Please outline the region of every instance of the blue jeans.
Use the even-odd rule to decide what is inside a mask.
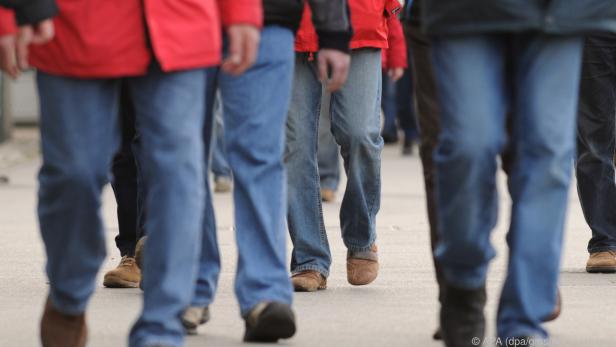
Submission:
[[[411,76],[412,65],[413,65],[411,48],[409,44],[407,47],[408,61],[409,69],[406,69],[401,79],[397,81],[395,87],[397,115],[400,128],[404,131],[405,140],[410,141],[416,141],[420,138],[418,122],[416,116],[413,84]]]
[[[342,89],[332,94],[330,108],[333,135],[341,150],[348,181],[340,212],[343,241],[350,251],[367,251],[376,240],[375,221],[380,204],[380,158],[383,142],[380,132],[381,50],[364,49],[351,52],[351,65],[348,79]],[[285,161],[288,172],[288,227],[294,247],[291,262],[291,271],[315,270],[328,277],[331,262],[331,256],[323,220],[319,186],[319,174],[317,164],[317,149],[319,114],[323,86],[318,79],[316,66],[307,54],[297,54],[291,103],[287,125],[287,143]]]
[[[510,111],[513,123],[510,141],[513,158],[508,186],[512,201],[512,216],[507,240],[510,252],[507,277],[502,292],[498,314],[498,334],[502,337],[537,335],[548,336],[541,323],[555,308],[565,216],[575,148],[575,121],[582,47],[580,38],[529,33],[504,35],[469,35],[441,38],[434,41],[433,52],[434,65],[440,99],[442,130],[435,156],[437,168],[437,197],[440,240],[435,254],[442,268],[447,285],[464,288],[478,288],[485,284],[489,261],[496,255],[490,243],[490,233],[497,222],[498,198],[496,186],[497,158],[506,143],[505,114]]]
[[[231,171],[227,159],[224,136],[224,125],[221,100],[219,96],[217,96],[213,111],[214,123],[214,130],[211,141],[212,143],[211,166],[211,170],[215,177],[231,177]]]
[[[328,93],[323,93],[321,106],[319,114],[318,145],[318,167],[320,179],[320,188],[337,191],[339,184],[340,178],[339,147],[333,136],[331,128],[331,119],[329,109],[329,104],[332,96]]]
[[[258,57],[254,66],[237,78],[220,71],[219,86],[222,97],[226,147],[235,185],[234,192],[236,238],[239,254],[235,284],[235,291],[243,316],[259,302],[273,301],[291,304],[293,293],[286,266],[286,233],[285,226],[286,204],[286,176],[282,159],[284,148],[284,127],[289,105],[294,60],[292,31],[278,26],[267,26],[262,33]],[[220,260],[216,237],[216,227],[206,220],[203,229],[204,233],[199,274],[192,305],[197,306],[207,306],[213,301],[220,269]],[[205,204],[211,208],[211,194]],[[214,213],[206,211],[206,216]]]
[[[130,335],[130,346],[147,346],[157,343],[165,343],[174,346],[182,345],[184,332],[178,315],[189,304],[196,275],[203,207],[203,177],[201,127],[203,119],[204,70],[165,73],[153,65],[145,76],[127,79],[135,108],[136,126],[140,139],[137,151],[142,178],[148,190],[145,207],[148,211],[145,222],[149,237],[145,253],[157,255],[144,258],[144,308]],[[43,164],[39,174],[39,221],[48,259],[46,268],[50,283],[50,297],[54,307],[66,314],[78,314],[85,311],[88,300],[95,288],[95,278],[106,253],[103,223],[99,215],[102,189],[108,181],[112,158],[119,144],[118,103],[120,79],[80,79],[56,76],[40,72],[37,77],[41,104],[41,133]]]
[[[396,82],[390,79],[386,70],[382,70],[382,90],[381,107],[383,111],[384,121],[382,132],[383,134],[387,134],[397,138],[398,133],[397,116],[398,108],[397,110],[396,89]]]
[[[576,169],[578,192],[582,209],[586,220],[592,232],[592,237],[588,244],[588,252],[592,253],[612,250],[616,252],[616,214],[613,207],[616,202],[616,188],[614,162],[616,144],[616,34],[607,33],[588,36],[585,43],[578,113],[577,147],[578,151]]]

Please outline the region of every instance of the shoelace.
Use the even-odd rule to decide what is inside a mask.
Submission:
[[[124,256],[121,261],[119,265],[121,267],[131,267],[135,265],[135,259],[131,257],[125,256]]]

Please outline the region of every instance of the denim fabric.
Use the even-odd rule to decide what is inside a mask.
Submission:
[[[233,171],[236,237],[239,255],[235,285],[235,290],[240,306],[241,313],[245,314],[258,303],[264,301],[273,301],[291,304],[293,293],[286,266],[286,233],[285,226],[286,204],[286,177],[282,159],[284,148],[284,126],[289,104],[294,59],[293,50],[293,34],[291,30],[276,26],[267,26],[262,32],[258,57],[254,66],[241,76],[235,77],[221,72],[219,86],[222,97],[226,147],[230,166]],[[205,236],[203,240],[199,279],[193,301],[194,305],[208,305],[212,302],[218,273],[220,262],[214,228],[204,228]]]
[[[330,189],[336,192],[339,186],[340,176],[339,147],[333,136],[331,128],[331,120],[329,108],[331,97],[330,93],[324,92],[322,97],[319,115],[318,144],[318,166],[320,181],[320,187],[323,189]]]
[[[352,51],[349,77],[342,89],[332,94],[330,106],[332,129],[336,142],[340,145],[345,169],[348,179],[340,213],[343,241],[350,251],[367,251],[376,239],[375,220],[380,204],[380,158],[383,142],[380,133],[381,59],[380,50],[364,49]],[[318,79],[315,62],[306,54],[297,54],[291,103],[287,125],[287,144],[285,158],[289,181],[288,198],[288,225],[294,248],[291,261],[291,271],[315,270],[328,277],[331,262],[331,256],[323,220],[319,186],[319,176],[317,162],[318,125],[322,86]]]
[[[397,139],[398,131],[398,126],[396,120],[397,114],[398,112],[396,96],[396,82],[389,78],[387,72],[383,69],[382,76],[382,88],[381,107],[383,112],[384,120],[382,130],[382,134],[391,136]]]
[[[578,193],[585,218],[592,232],[592,237],[588,244],[588,252],[592,253],[612,250],[616,250],[616,190],[614,159],[616,144],[616,34],[605,34],[587,36],[584,51],[578,117],[577,147],[578,151],[576,166],[577,183]]]
[[[207,306],[213,301],[216,291],[221,267],[217,236],[215,213],[213,205],[212,194],[209,177],[209,168],[213,150],[213,137],[215,117],[214,113],[216,108],[220,72],[218,68],[207,69],[206,76],[205,101],[205,115],[203,131],[204,156],[204,184],[205,198],[204,213],[202,229],[202,240],[197,279],[191,305],[196,306]]]
[[[150,236],[144,252],[155,255],[144,258],[144,305],[142,313],[131,331],[130,346],[142,346],[161,341],[172,346],[182,346],[184,332],[178,315],[190,302],[195,277],[203,208],[203,193],[200,183],[203,179],[201,128],[203,115],[204,70],[192,70],[166,74],[153,65],[145,76],[127,79],[135,108],[136,126],[141,138],[136,150],[144,184],[149,188],[144,207],[149,211],[144,225]],[[88,299],[94,291],[97,272],[105,256],[104,228],[99,214],[101,190],[108,181],[111,160],[119,142],[119,130],[117,126],[119,85],[120,81],[115,79],[79,79],[56,76],[39,71],[38,84],[41,103],[41,131],[43,163],[39,176],[40,187],[38,211],[41,231],[48,257],[47,272],[50,282],[50,296],[55,307],[64,313],[75,314],[85,311]]]
[[[484,285],[489,261],[496,255],[490,243],[490,233],[497,221],[498,199],[495,180],[498,156],[503,150],[506,140],[506,113],[511,110],[512,124],[510,145],[514,158],[508,180],[508,186],[513,203],[510,229],[507,238],[510,251],[507,277],[502,292],[498,315],[498,334],[502,337],[547,335],[540,322],[553,311],[555,305],[564,225],[575,144],[574,135],[582,44],[581,38],[530,34],[504,35],[466,35],[436,39],[433,46],[434,65],[440,99],[442,129],[435,157],[437,168],[437,197],[440,239],[435,253],[442,267],[447,284],[464,288],[476,288]]]
[[[404,132],[405,140],[409,140],[416,141],[420,137],[415,109],[415,101],[413,84],[411,74],[413,70],[413,53],[409,44],[407,46],[408,66],[410,67],[405,71],[401,79],[396,82],[395,95],[396,99],[397,117],[400,129]]]
[[[214,117],[214,132],[211,141],[213,145],[211,159],[211,170],[215,177],[231,177],[231,170],[228,163],[224,138],[224,125],[220,95],[217,95],[214,105],[213,115]]]
[[[419,152],[422,164],[427,211],[430,230],[431,247],[433,251],[438,243],[438,225],[435,186],[437,173],[433,157],[440,132],[440,113],[432,60],[432,47],[430,39],[421,29],[416,21],[405,22],[405,32],[410,52],[412,56],[411,74],[413,83],[414,98],[416,102],[417,120],[420,131],[420,137]],[[440,288],[443,281],[443,274],[437,260],[433,256],[436,278]],[[442,294],[439,289],[438,298],[442,302]]]
[[[120,252],[121,256],[134,256],[136,243],[145,233],[143,225],[145,219],[143,205],[145,197],[143,186],[139,184],[139,172],[135,157],[133,147],[138,143],[138,136],[135,129],[135,113],[127,82],[123,81],[120,88],[120,108],[119,112],[121,128],[121,143],[119,151],[115,154],[112,164],[112,179],[111,184],[116,200],[119,232],[115,239],[116,245]]]

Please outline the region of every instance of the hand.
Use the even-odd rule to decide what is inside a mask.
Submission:
[[[326,83],[326,88],[328,92],[333,92],[341,88],[347,79],[350,66],[350,55],[340,51],[332,49],[321,49],[318,54],[317,61],[318,61],[319,77],[320,81]]]
[[[231,25],[227,30],[227,33],[229,41],[229,48],[228,55],[222,64],[222,70],[232,75],[240,75],[253,65],[257,56],[260,38],[260,32],[255,26],[243,24]]]
[[[54,28],[52,20],[46,20],[34,25],[28,25],[20,27],[17,35],[6,35],[0,37],[0,69],[14,79],[18,77],[22,71],[28,68],[28,48],[29,44],[42,44],[52,39],[54,35]]]
[[[47,42],[53,38],[54,34],[54,25],[52,19],[48,19],[32,25],[28,25],[20,27],[17,36],[16,46],[17,60],[19,67],[22,71],[28,69],[28,55],[29,53],[28,48],[30,44],[42,44]]]
[[[9,76],[14,79],[15,79],[19,76],[20,72],[16,59],[16,39],[15,35],[11,34],[9,35],[5,35],[0,37],[0,69]]]
[[[404,72],[404,68],[391,68],[387,70],[387,73],[390,79],[395,82],[397,81],[403,76]]]

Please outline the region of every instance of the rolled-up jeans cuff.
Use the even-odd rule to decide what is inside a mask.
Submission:
[[[300,273],[306,271],[316,271],[318,272],[326,278],[329,276],[329,270],[323,269],[316,265],[304,265],[295,268],[292,270],[292,274],[295,274]]]

